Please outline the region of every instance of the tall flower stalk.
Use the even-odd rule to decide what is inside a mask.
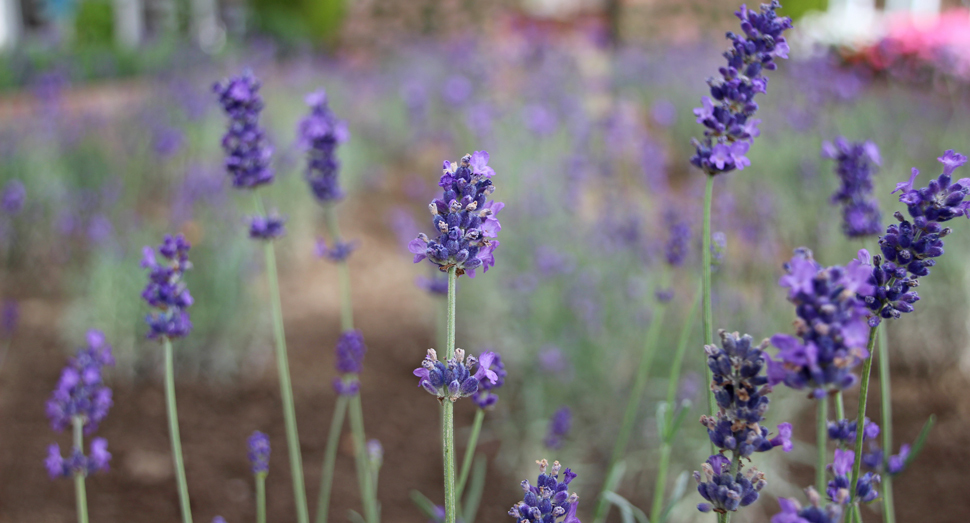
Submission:
[[[420,378],[419,385],[438,398],[441,405],[445,523],[455,523],[457,511],[456,465],[454,446],[454,402],[460,398],[477,395],[482,381],[498,382],[498,374],[489,368],[494,357],[492,353],[483,353],[480,359],[470,356],[466,362],[465,351],[456,348],[455,331],[456,285],[458,276],[465,274],[472,278],[480,267],[485,272],[495,264],[494,251],[500,244],[495,238],[501,227],[496,216],[504,205],[486,198],[496,190],[491,179],[495,172],[487,164],[489,157],[488,152],[478,151],[471,155],[466,155],[458,163],[444,162],[439,185],[443,191],[442,197],[434,199],[429,205],[437,235],[434,240],[422,233],[408,245],[416,263],[426,259],[448,274],[446,338],[444,361],[439,360],[436,351],[430,349],[420,368],[413,373]],[[471,370],[476,367],[474,375]]]
[[[142,293],[142,297],[155,311],[145,317],[150,329],[147,338],[160,340],[164,348],[165,386],[166,407],[183,523],[192,523],[192,517],[179,430],[174,377],[174,357],[171,339],[185,337],[193,329],[187,310],[193,304],[193,300],[183,280],[185,271],[192,267],[187,255],[191,247],[182,235],[174,236],[166,235],[157,250],[147,246],[143,250],[142,267],[149,269],[149,281]]]
[[[342,335],[337,347],[338,369],[342,375],[334,384],[339,399],[335,408],[324,459],[316,522],[325,523],[328,517],[337,439],[342,431],[344,417],[349,406],[352,437],[354,442],[356,470],[365,519],[369,523],[376,523],[379,518],[376,495],[376,480],[372,479],[366,448],[362,407],[357,376],[361,370],[360,362],[364,349],[361,333],[354,330],[352,297],[348,259],[355,247],[355,243],[344,243],[334,207],[345,196],[338,179],[340,163],[336,156],[336,148],[350,137],[345,124],[330,109],[325,91],[321,90],[308,95],[305,100],[311,111],[299,122],[297,139],[307,155],[306,179],[314,197],[323,207],[325,224],[330,236],[330,244],[321,238],[317,244],[317,254],[337,264],[340,291],[341,323]],[[354,358],[350,353],[358,353],[357,364],[350,363]],[[359,345],[358,351],[349,345]]]
[[[221,144],[227,156],[224,164],[234,187],[253,190],[272,183],[276,175],[270,166],[273,151],[259,122],[259,115],[263,108],[263,100],[259,93],[261,82],[248,71],[241,75],[216,84],[212,87],[229,119],[228,128]],[[250,219],[249,237],[264,241],[264,254],[270,298],[278,371],[297,519],[298,523],[309,523],[301,454],[286,345],[280,297],[274,240],[285,234],[284,218],[274,213],[265,213],[260,195],[252,191],[257,214]]]
[[[248,439],[248,456],[255,482],[256,488],[256,519],[257,523],[266,523],[266,498],[265,481],[268,474],[271,448],[269,439],[267,435],[256,430]]]
[[[49,446],[45,464],[51,478],[73,477],[75,485],[76,508],[78,523],[88,523],[88,515],[85,479],[88,475],[108,469],[111,454],[107,452],[107,441],[103,438],[93,438],[88,455],[84,455],[84,435],[93,433],[112,405],[112,391],[103,382],[102,370],[104,366],[114,365],[114,359],[102,333],[92,329],[87,335],[87,346],[80,349],[63,370],[57,386],[46,406],[47,415],[54,430],[60,432],[70,427],[72,431],[72,454],[67,460],[62,457],[59,445],[55,443]]]
[[[757,126],[760,120],[753,117],[759,107],[753,98],[759,93],[765,93],[768,81],[762,72],[776,69],[775,58],[786,58],[789,48],[782,33],[792,27],[790,18],[777,16],[776,12],[782,5],[775,0],[770,4],[763,4],[759,12],[750,11],[744,6],[734,14],[741,20],[742,34],[728,33],[727,37],[732,43],[732,48],[724,54],[728,65],[719,69],[719,76],[708,78],[711,97],[702,97],[702,107],[693,110],[698,122],[706,127],[704,139],[691,141],[696,151],[690,162],[707,174],[703,211],[702,256],[703,316],[705,345],[713,344],[713,316],[711,294],[711,216],[714,177],[719,174],[742,169],[750,164],[746,154],[755,137],[761,135]],[[716,402],[713,397],[708,397],[709,415],[715,415]]]

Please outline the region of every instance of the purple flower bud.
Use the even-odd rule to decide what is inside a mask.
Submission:
[[[268,473],[270,453],[271,452],[269,436],[259,431],[254,431],[247,441],[248,449],[248,456],[253,474],[264,474]]]
[[[230,120],[227,131],[222,141],[222,147],[226,153],[225,166],[232,179],[233,187],[252,189],[272,182],[275,174],[269,165],[273,150],[267,142],[265,132],[259,124],[259,115],[263,108],[263,101],[258,92],[262,85],[249,70],[240,76],[231,78],[214,85],[213,90],[219,97],[219,103]]]

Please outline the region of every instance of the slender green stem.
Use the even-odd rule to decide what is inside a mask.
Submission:
[[[827,480],[826,473],[826,466],[828,462],[827,447],[828,397],[827,395],[817,400],[816,428],[816,444],[817,450],[816,477],[816,491],[821,493],[826,491]]]
[[[347,409],[348,397],[343,395],[339,395],[336,402],[325,449],[325,454],[322,469],[320,490],[317,509],[316,523],[326,523],[328,519],[334,469],[339,441]]]
[[[257,523],[266,523],[266,491],[265,487],[266,473],[262,472],[255,475],[256,491],[256,519]]]
[[[658,303],[646,335],[645,340],[633,385],[628,396],[625,410],[607,470],[606,478],[611,478],[617,464],[626,452],[630,436],[638,414],[654,356],[656,352],[656,345],[663,322],[663,316],[667,305]],[[607,519],[612,503],[600,493],[593,519],[594,523],[601,523]]]
[[[861,378],[859,404],[857,418],[857,425],[856,438],[854,452],[854,460],[850,485],[850,489],[853,491],[860,475],[862,461],[861,457],[862,453],[866,412],[867,400],[873,355],[874,348],[878,326],[870,328],[868,344],[867,347],[869,355],[865,360]],[[858,510],[859,499],[853,499],[854,508],[860,523],[861,523],[861,514]]]
[[[668,468],[672,450],[674,434],[672,424],[674,418],[676,395],[679,387],[680,373],[687,345],[693,328],[695,317],[700,306],[701,293],[699,289],[693,300],[679,337],[676,352],[670,370],[670,376],[668,381],[666,425],[668,433],[663,435],[661,445],[657,476],[654,487],[654,493],[650,516],[650,521],[654,523],[661,523],[662,514]]]
[[[835,396],[836,414],[836,419],[839,420],[846,419],[844,404],[843,394],[841,390],[838,390]]]
[[[477,409],[460,471],[456,493],[456,499],[460,501],[469,475],[482,425],[486,412],[482,409]]]
[[[359,394],[350,397],[349,413],[352,435],[354,442],[358,481],[364,510],[364,515],[366,523],[377,523],[378,517],[376,500],[374,494],[375,490],[370,478],[370,468],[366,445],[362,411],[361,399]]]
[[[275,339],[276,353],[288,450],[298,523],[308,523],[309,519],[303,473],[302,460],[289,367],[287,353],[274,245],[273,241],[264,241],[266,270],[268,279]],[[257,196],[257,202],[261,208],[261,203]]]
[[[353,315],[351,287],[349,268],[346,261],[342,261],[337,264],[338,268],[338,275],[340,287],[341,305],[341,327],[343,331],[353,330]],[[325,221],[335,248],[341,241],[341,235],[333,204],[329,204],[324,207]]]
[[[180,437],[175,393],[174,374],[174,360],[171,342],[167,337],[163,337],[165,368],[165,390],[170,436],[173,454],[182,518],[183,523],[192,523],[192,517],[186,478],[184,468]]]
[[[85,474],[78,470],[74,475],[76,498],[76,503],[78,523],[88,523],[88,518],[87,503],[85,483]],[[73,434],[73,441],[74,449],[80,449],[83,453],[83,431],[84,421],[81,416],[72,416]]]
[[[881,412],[883,449],[887,454],[892,452],[893,446],[892,408],[890,366],[887,329],[883,328],[878,331],[878,340]],[[882,478],[881,486],[882,490],[883,518],[884,523],[895,523],[892,476],[886,473]]]
[[[703,312],[704,345],[710,345],[714,344],[713,329],[711,267],[712,260],[711,251],[711,217],[714,177],[709,175],[706,181],[703,213],[702,266]],[[716,403],[712,391],[708,391],[708,414],[713,417],[716,412]],[[713,375],[705,360],[705,368],[708,386],[713,380]],[[715,452],[714,446],[712,441],[711,446],[711,455]]]
[[[455,486],[454,420],[454,404],[446,398],[442,404],[442,451],[444,467],[444,487],[445,523],[455,523],[456,519],[457,505]],[[453,357],[455,350],[455,334],[456,282],[457,278],[456,267],[451,267],[448,272],[447,332],[446,336],[445,359]]]

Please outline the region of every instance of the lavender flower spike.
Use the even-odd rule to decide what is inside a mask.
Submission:
[[[795,306],[796,319],[794,323],[797,337],[779,333],[771,337],[771,343],[779,349],[779,361],[768,359],[768,375],[771,386],[783,383],[794,389],[813,388],[815,398],[824,397],[825,392],[850,388],[857,380],[851,370],[869,355],[866,347],[868,336],[867,312],[864,303],[855,295],[870,293],[873,288],[869,281],[872,268],[854,259],[846,267],[836,266],[824,268],[815,262],[809,249],[800,248],[786,265],[787,274],[780,279],[779,284],[789,289],[788,298]]]
[[[562,468],[558,461],[554,462],[550,468],[547,459],[535,462],[539,465],[540,471],[536,485],[530,485],[526,479],[522,481],[521,486],[525,492],[523,500],[512,507],[509,511],[509,515],[516,518],[517,523],[581,523],[576,514],[578,504],[578,495],[574,493],[568,494],[569,484],[577,475],[568,468],[563,470],[563,480],[559,482],[559,473]]]
[[[344,194],[339,185],[337,176],[341,165],[335,154],[337,146],[349,140],[349,132],[345,121],[338,119],[329,107],[325,91],[321,90],[307,95],[305,100],[310,109],[310,113],[300,121],[298,129],[299,143],[307,152],[307,166],[305,176],[313,194],[322,205],[342,199]]]
[[[779,498],[779,504],[782,511],[771,518],[771,523],[841,523],[842,509],[839,504],[830,504],[821,508],[821,498],[814,488],[810,487],[805,492],[811,504],[803,509],[797,501],[786,498]]]
[[[219,102],[229,119],[227,131],[222,141],[222,147],[226,153],[225,166],[232,179],[233,187],[251,189],[273,182],[274,172],[268,165],[274,149],[267,143],[264,129],[259,124],[259,117],[264,105],[259,92],[262,83],[249,71],[245,71],[241,76],[230,78],[214,85],[213,90],[219,97]]]
[[[708,79],[711,97],[702,97],[702,107],[693,110],[698,122],[705,126],[705,139],[692,141],[696,151],[690,162],[711,176],[742,169],[751,163],[745,156],[754,138],[760,134],[757,124],[761,121],[753,118],[758,108],[753,98],[759,93],[766,93],[768,78],[763,75],[763,71],[776,69],[775,58],[788,58],[789,47],[782,33],[792,27],[791,18],[777,16],[776,11],[782,5],[775,0],[770,4],[763,4],[759,12],[749,11],[744,5],[735,13],[741,22],[742,35],[730,32],[726,35],[732,42],[732,48],[724,54],[728,65],[719,69],[719,76]]]
[[[250,462],[253,474],[267,474],[269,467],[269,461],[271,449],[269,437],[265,434],[259,431],[254,431],[247,441],[248,447],[248,458]]]
[[[899,318],[902,313],[912,312],[919,297],[912,289],[918,285],[918,278],[929,275],[931,267],[935,265],[935,259],[943,254],[944,239],[953,230],[940,224],[960,216],[970,217],[970,201],[965,200],[970,192],[970,178],[963,178],[953,183],[952,178],[953,171],[967,162],[967,157],[948,149],[938,160],[944,165],[942,174],[928,183],[927,187],[914,190],[914,182],[919,173],[914,167],[908,182],[898,183],[893,193],[902,192],[898,200],[907,205],[910,222],[900,211],[893,214],[899,224],[890,225],[879,241],[882,256],[870,257],[868,251],[860,250],[860,259],[865,263],[871,263],[872,273],[869,282],[874,288],[871,292],[859,292],[871,312],[870,325],[877,326],[882,319]]]
[[[46,413],[54,430],[60,432],[70,427],[74,417],[81,417],[84,423],[85,433],[90,434],[94,432],[113,404],[111,390],[103,383],[102,370],[104,366],[113,366],[115,362],[109,345],[105,342],[103,334],[96,330],[90,330],[87,336],[87,346],[79,349],[63,370],[57,385],[46,405]]]
[[[157,250],[147,246],[143,248],[142,267],[149,269],[149,281],[142,293],[142,297],[155,311],[145,317],[150,329],[147,338],[152,339],[184,337],[191,331],[192,326],[187,310],[194,302],[183,280],[184,272],[192,267],[187,257],[191,246],[182,234],[173,237],[167,234]]]
[[[479,370],[486,369],[495,373],[496,379],[494,382],[489,380],[483,380],[479,379],[478,390],[472,397],[473,400],[480,409],[486,409],[495,405],[500,397],[493,392],[504,384],[504,380],[507,375],[504,364],[499,354],[489,351],[481,354],[478,362],[479,366]]]
[[[571,409],[567,406],[563,406],[554,412],[550,419],[547,431],[547,435],[544,441],[546,447],[553,450],[557,450],[561,448],[565,439],[568,435],[571,429],[572,423],[572,414]]]
[[[453,267],[457,268],[457,275],[467,274],[473,278],[479,266],[485,272],[495,264],[494,251],[500,244],[495,238],[501,229],[497,214],[505,204],[487,199],[495,189],[491,179],[495,172],[487,166],[488,156],[483,150],[471,155],[465,155],[457,165],[445,160],[439,184],[443,189],[442,197],[432,201],[429,205],[437,238],[431,239],[423,233],[409,243],[408,248],[417,263],[426,258],[440,268],[444,272]]]
[[[461,349],[455,349],[455,356],[444,362],[438,360],[435,349],[429,349],[426,358],[422,361],[422,366],[414,370],[413,374],[420,378],[419,385],[427,391],[441,400],[448,399],[453,402],[462,397],[472,396],[477,394],[480,384],[487,379],[493,385],[499,381],[499,375],[489,367],[495,355],[489,352],[482,353],[480,360],[471,355],[465,360],[465,351]],[[474,373],[470,371],[477,367]]]
[[[873,188],[872,177],[881,161],[878,147],[872,141],[860,142],[850,142],[843,137],[838,137],[832,142],[823,143],[822,156],[836,160],[836,172],[840,181],[840,187],[832,197],[832,203],[840,203],[843,207],[843,232],[851,238],[875,235],[881,231],[881,215],[877,201],[872,195]]]
[[[363,359],[367,349],[361,332],[356,330],[342,332],[335,348],[335,366],[341,377],[335,378],[333,384],[335,391],[341,395],[351,396],[356,394],[359,389],[358,375],[362,372]]]

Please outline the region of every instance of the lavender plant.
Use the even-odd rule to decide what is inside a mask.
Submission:
[[[250,71],[246,71],[240,76],[231,78],[214,85],[213,89],[219,98],[219,102],[229,119],[227,131],[222,140],[222,147],[226,153],[225,166],[234,187],[242,189],[255,189],[273,182],[275,175],[270,165],[273,151],[259,122],[259,117],[264,105],[259,92],[261,84]],[[270,295],[276,350],[276,356],[287,436],[287,443],[298,523],[308,523],[309,519],[302,467],[302,461],[284,331],[274,244],[272,240],[285,234],[284,219],[276,214],[266,214],[261,197],[253,190],[253,195],[257,214],[251,218],[249,232],[251,238],[264,241],[264,255]]]
[[[256,517],[257,523],[266,523],[266,501],[265,480],[269,470],[269,459],[271,451],[269,437],[265,434],[258,431],[254,431],[247,441],[248,447],[248,458],[250,462],[252,472],[254,476],[256,488]]]
[[[847,237],[856,238],[877,235],[881,230],[881,214],[877,201],[872,195],[873,188],[872,177],[882,162],[878,147],[872,141],[860,142],[851,142],[843,137],[838,137],[832,142],[823,142],[822,155],[836,161],[835,171],[840,181],[840,187],[831,197],[832,204],[842,204],[842,230]]]
[[[111,455],[107,450],[107,440],[100,437],[91,440],[89,453],[85,456],[83,437],[94,433],[113,403],[111,389],[104,384],[103,367],[115,365],[111,350],[100,331],[90,330],[87,334],[87,346],[79,349],[63,370],[57,385],[46,405],[46,413],[54,430],[60,432],[71,426],[73,433],[73,444],[70,456],[65,460],[57,443],[50,444],[45,464],[51,478],[74,477],[78,522],[84,523],[88,522],[85,476],[109,469]]]
[[[701,423],[707,428],[709,438],[715,447],[731,454],[730,459],[721,453],[713,454],[702,466],[702,471],[693,473],[699,492],[707,502],[697,505],[701,512],[716,511],[720,521],[727,522],[731,513],[756,501],[766,482],[763,473],[752,467],[743,472],[742,458],[748,458],[756,452],[767,452],[780,445],[786,452],[792,449],[791,424],[783,423],[778,426],[776,437],[770,438],[769,430],[761,425],[769,403],[768,395],[771,391],[768,378],[764,373],[767,359],[764,352],[768,345],[767,339],[757,346],[753,346],[751,336],[720,330],[721,346],[705,345],[708,365],[714,377],[710,385],[719,409],[715,416],[701,416]]]
[[[457,163],[444,162],[439,184],[444,194],[429,204],[434,227],[440,233],[435,241],[422,233],[408,245],[414,256],[414,264],[426,259],[448,274],[447,340],[443,361],[438,360],[436,352],[430,349],[420,368],[413,373],[420,378],[419,385],[438,398],[442,408],[442,448],[444,467],[444,487],[445,523],[456,522],[457,497],[455,475],[454,436],[454,402],[463,397],[475,395],[482,380],[489,380],[493,385],[499,381],[498,373],[490,369],[492,358],[485,352],[479,360],[470,356],[466,362],[464,350],[455,348],[455,311],[457,278],[464,273],[473,278],[478,267],[485,272],[495,263],[494,251],[500,243],[495,239],[501,227],[496,215],[505,205],[486,198],[496,190],[491,178],[495,173],[487,164],[489,157],[487,152],[481,151],[471,155],[466,155]],[[474,375],[469,371],[477,366]]]
[[[141,266],[149,270],[148,282],[142,293],[143,300],[155,310],[147,315],[145,319],[149,327],[148,338],[160,341],[164,346],[166,407],[183,523],[192,523],[192,517],[181,447],[174,382],[174,359],[171,339],[185,337],[191,331],[192,326],[187,309],[193,304],[193,300],[183,279],[185,272],[193,267],[187,256],[191,246],[182,234],[176,236],[166,235],[157,249],[148,246],[144,247]]]
[[[702,97],[702,107],[693,110],[698,122],[706,127],[704,139],[691,142],[696,151],[690,162],[708,175],[705,190],[703,226],[702,266],[704,345],[713,344],[713,315],[711,303],[711,237],[710,216],[713,197],[713,183],[715,175],[740,170],[751,163],[745,155],[754,139],[760,132],[757,127],[760,120],[753,118],[758,106],[754,99],[758,93],[766,93],[768,79],[763,72],[776,69],[775,58],[786,58],[789,48],[783,32],[793,26],[789,17],[779,17],[776,12],[782,5],[776,0],[771,3],[762,5],[759,12],[750,11],[744,6],[734,14],[740,19],[743,35],[730,32],[726,35],[732,43],[732,48],[724,54],[728,65],[719,69],[719,76],[708,79],[711,97]],[[716,407],[714,397],[709,395],[708,401],[709,415],[714,415]]]
[[[536,485],[531,485],[527,480],[523,480],[521,485],[525,493],[523,500],[512,507],[509,511],[509,515],[517,519],[517,523],[581,523],[576,514],[578,506],[578,496],[575,492],[571,494],[568,492],[569,484],[578,476],[568,468],[562,470],[561,464],[557,460],[550,467],[546,459],[536,461],[540,470]],[[563,471],[563,481],[559,480],[559,471]]]

